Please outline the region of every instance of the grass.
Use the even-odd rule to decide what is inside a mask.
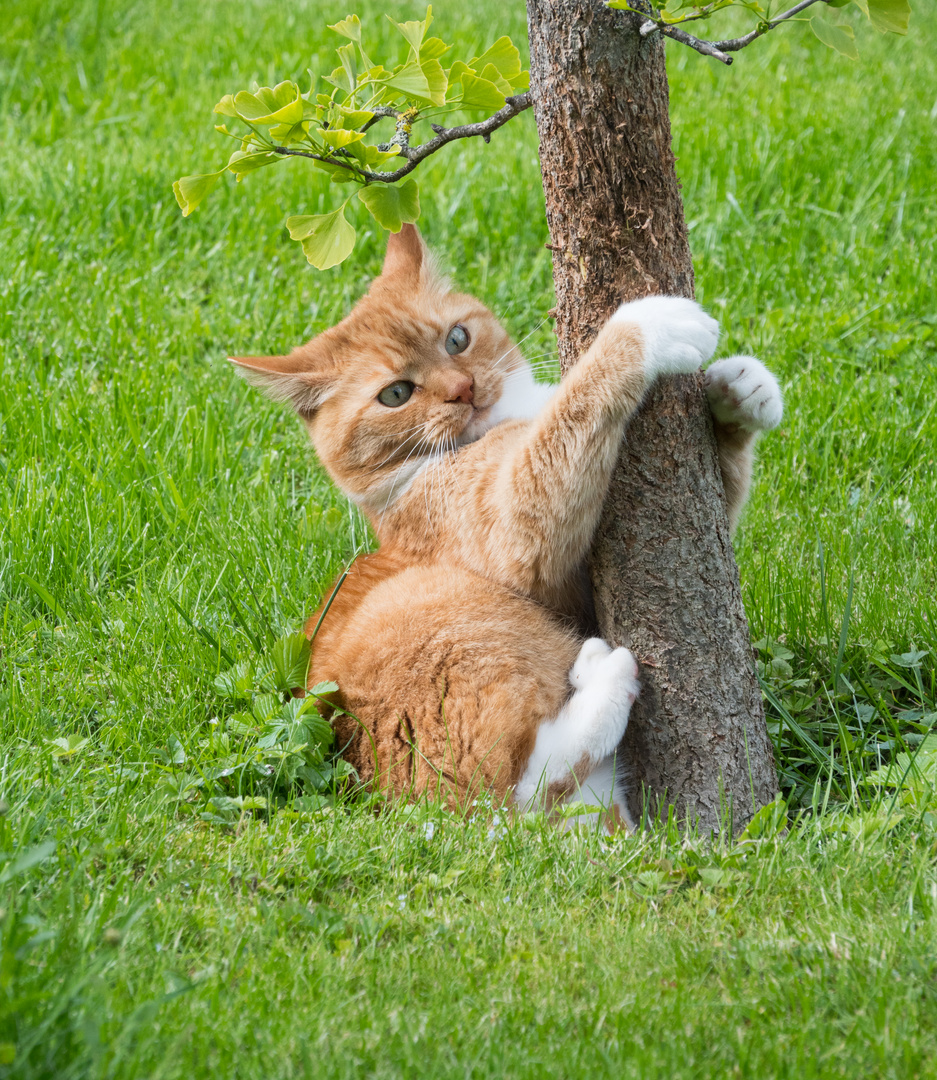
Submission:
[[[227,354],[283,350],[336,321],[380,265],[381,237],[365,235],[348,266],[321,275],[308,269],[282,226],[288,212],[317,212],[325,189],[307,170],[287,165],[217,189],[192,218],[182,220],[169,189],[174,177],[213,165],[209,107],[228,90],[331,65],[327,23],[347,12],[300,0],[290,5],[88,0],[11,0],[0,40],[0,605],[0,1077],[277,1077],[331,1075],[933,1076],[937,827],[927,785],[901,755],[911,748],[931,768],[934,713],[937,321],[934,94],[937,60],[925,2],[909,40],[861,35],[859,66],[829,53],[800,26],[775,33],[724,70],[687,51],[670,51],[674,132],[702,300],[723,319],[726,350],[757,352],[779,375],[788,401],[784,426],[762,444],[759,474],[736,547],[792,824],[740,844],[709,844],[666,826],[612,844],[517,823],[458,819],[436,808],[257,811],[227,804],[229,824],[207,821],[178,780],[216,760],[228,707],[213,686],[230,661],[267,652],[302,619],[366,534],[364,523],[316,467],[297,423],[242,385],[222,361]],[[538,324],[553,302],[533,124],[527,115],[489,145],[467,146],[423,167],[424,230],[464,287],[484,297],[519,337]],[[524,10],[487,3],[435,12],[447,35],[483,45],[502,31],[524,40]],[[552,335],[542,326],[529,351],[548,353]],[[893,761],[885,788],[861,781]],[[357,7],[378,28],[380,6]]]

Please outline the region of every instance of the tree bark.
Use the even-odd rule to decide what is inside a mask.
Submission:
[[[590,560],[599,629],[609,641],[630,646],[642,664],[642,694],[632,714],[624,745],[634,815],[662,813],[672,804],[679,819],[696,819],[703,829],[738,828],[777,793],[777,777],[754,666],[729,527],[711,420],[699,376],[683,376],[655,388],[628,428]],[[609,9],[602,0],[527,0],[532,94],[540,141],[540,157],[553,255],[560,361],[565,373],[621,301],[652,293],[693,296],[693,271],[671,141],[663,38],[637,34],[638,17]]]

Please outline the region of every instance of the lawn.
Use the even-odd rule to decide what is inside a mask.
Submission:
[[[785,798],[739,842],[711,841],[663,824],[614,841],[480,815],[465,821],[433,805],[390,808],[293,802],[273,811],[216,800],[188,785],[233,748],[216,676],[295,630],[367,535],[366,524],[319,470],[297,421],[244,385],[223,360],[230,354],[284,351],[341,318],[380,266],[383,241],[361,215],[354,258],[324,274],[311,269],[283,226],[286,215],[331,208],[323,179],[295,161],[217,188],[194,216],[183,220],[170,189],[176,176],[210,170],[227,150],[211,129],[211,106],[226,92],[334,67],[332,22],[348,12],[320,1],[6,0],[0,53],[0,1077],[610,1076],[937,1076],[937,801],[930,796],[937,755],[926,735],[937,718],[935,565],[937,398],[937,35],[933,0],[918,0],[914,35],[904,39],[859,32],[860,63],[830,53],[803,25],[785,28],[742,54],[730,70],[676,46],[669,52],[673,126],[701,301],[724,322],[724,351],[753,351],[779,374],[788,410],[782,427],[763,441],[753,497],[735,542]],[[526,114],[485,144],[456,146],[422,167],[423,231],[460,284],[486,301],[537,356],[550,357],[552,286],[532,115]],[[486,1],[435,9],[443,36],[482,48],[503,32],[525,43],[524,5]],[[373,42],[393,40],[381,6],[358,4]]]

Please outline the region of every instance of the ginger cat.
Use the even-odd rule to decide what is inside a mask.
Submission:
[[[628,820],[616,753],[639,689],[637,664],[629,651],[579,633],[573,614],[581,608],[582,566],[590,546],[625,426],[655,378],[696,371],[716,350],[718,325],[691,300],[653,296],[621,306],[559,386],[542,386],[494,316],[476,299],[454,292],[438,273],[413,225],[390,236],[382,273],[346,319],[287,356],[236,359],[245,378],[298,410],[321,461],[335,481],[368,514],[381,546],[355,560],[316,637],[309,685],[332,679],[341,687],[335,701],[356,717],[334,716],[338,739],[362,779],[412,797],[440,787],[450,800],[464,803],[484,788],[525,808],[571,798],[604,807],[613,818]],[[781,421],[778,383],[757,360],[740,356],[711,364],[706,374],[732,526],[748,494],[755,434]]]

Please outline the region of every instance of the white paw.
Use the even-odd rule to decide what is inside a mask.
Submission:
[[[719,338],[719,325],[694,301],[678,297],[650,296],[620,306],[609,322],[630,324],[638,326],[644,341],[646,379],[649,384],[662,375],[688,373],[694,372],[713,355]]]
[[[715,418],[724,423],[734,423],[751,432],[774,429],[780,422],[783,414],[782,395],[775,376],[759,361],[748,356],[737,356],[716,361],[705,372],[704,383],[711,410]]]
[[[600,660],[594,673],[594,679],[602,681],[607,688],[609,697],[628,709],[639,695],[640,685],[638,678],[638,665],[632,653],[627,648],[619,647]]]
[[[611,647],[601,638],[590,638],[584,642],[570,672],[569,678],[574,689],[582,689],[592,678],[602,660],[611,654]]]

